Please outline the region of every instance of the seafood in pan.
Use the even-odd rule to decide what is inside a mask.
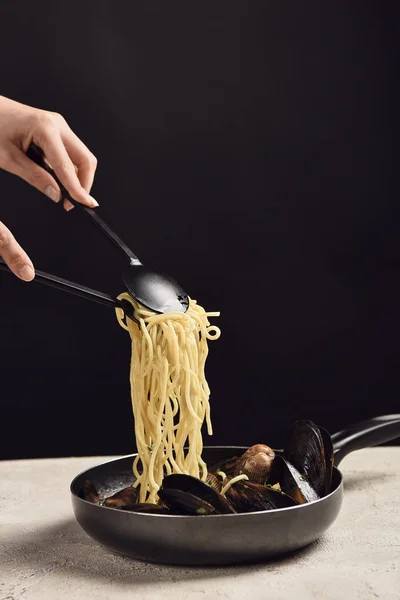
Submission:
[[[81,496],[87,501],[110,508],[140,513],[199,516],[244,513],[281,509],[315,501],[330,493],[334,458],[331,438],[327,431],[308,420],[295,422],[288,433],[283,452],[278,454],[266,444],[255,444],[239,456],[235,456],[218,464],[209,466],[206,481],[184,474],[170,474],[165,477],[158,492],[157,504],[139,503],[139,493],[133,480],[132,485],[119,490],[111,496],[102,497],[91,481],[85,481]]]

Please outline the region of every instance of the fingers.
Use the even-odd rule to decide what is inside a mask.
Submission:
[[[67,127],[61,131],[61,138],[73,163],[77,169],[77,174],[81,184],[86,191],[90,193],[91,188],[93,184],[95,174],[97,166],[97,159],[69,127]]]
[[[88,192],[90,192],[93,182],[97,165],[97,159],[69,127],[66,123],[65,127],[61,129],[61,134],[62,140],[74,165],[76,173],[83,188]],[[64,208],[68,211],[74,207],[68,200],[64,200]]]
[[[51,175],[27,157],[24,152],[12,146],[5,167],[9,172],[19,176],[41,192],[47,195],[52,200],[55,202],[59,202],[61,198],[60,190],[56,182]]]
[[[60,180],[74,200],[92,208],[98,206],[98,204],[95,199],[91,197],[81,183],[75,170],[74,164],[71,159],[64,144],[58,129],[55,127],[44,127],[40,133],[37,140],[34,138],[34,142],[38,144],[44,152],[46,158]]]
[[[14,274],[24,281],[31,281],[35,275],[33,264],[24,250],[23,250],[7,227],[0,221],[0,255]]]
[[[74,208],[74,205],[69,201],[70,200],[64,199],[63,203],[64,209],[68,212]],[[78,174],[78,170],[76,166],[74,166],[76,174]]]
[[[61,193],[57,184],[53,177],[26,156],[25,152],[32,141],[40,147],[59,180],[68,191],[71,197],[76,201],[92,208],[97,207],[98,203],[89,194],[92,186],[97,164],[97,160],[83,143],[70,128],[63,117],[59,114],[23,106],[23,114],[17,118],[12,114],[10,119],[11,123],[11,130],[5,133],[7,143],[0,145],[0,168],[6,169],[22,178],[57,202],[61,199]],[[64,198],[64,206],[68,211],[73,207],[72,203]],[[12,124],[16,121],[19,129]],[[9,123],[6,119],[5,126]]]

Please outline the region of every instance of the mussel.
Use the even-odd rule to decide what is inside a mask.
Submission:
[[[94,485],[90,480],[86,480],[84,483],[83,490],[83,498],[87,501],[95,504],[99,504],[100,502],[100,497],[99,493]]]
[[[329,494],[331,490],[334,461],[334,454],[333,443],[330,434],[324,428],[320,427],[319,428],[323,441],[325,457],[326,470],[325,481],[325,495]]]
[[[328,432],[311,421],[304,420],[295,422],[289,432],[283,452],[275,453],[270,447],[263,444],[256,444],[247,449],[242,455],[229,458],[209,467],[206,481],[184,474],[172,474],[164,477],[158,496],[157,503],[139,503],[139,489],[129,486],[102,500],[95,486],[89,481],[85,481],[82,492],[83,497],[90,502],[130,512],[155,514],[194,515],[212,515],[254,512],[292,507],[317,500],[330,492],[334,458],[332,441]],[[245,476],[230,484],[231,479],[240,475]]]
[[[127,505],[132,505],[136,503],[139,495],[138,489],[131,486],[129,486],[117,492],[104,500],[104,506],[111,508],[118,508]]]
[[[183,511],[182,514],[227,514],[235,512],[228,500],[209,485],[201,480],[191,476],[182,474],[173,474],[165,477],[162,483],[162,486],[158,493],[159,497],[166,506],[172,511]]]
[[[182,515],[204,515],[221,514],[211,504],[192,494],[176,489],[161,488],[158,493],[163,502],[173,514]]]
[[[268,475],[267,484],[272,486],[273,485],[279,484],[280,490],[289,496],[299,504],[302,504],[313,501],[318,499],[319,497],[315,491],[306,480],[303,475],[281,456],[277,456],[274,460],[273,466]]]
[[[284,493],[266,486],[243,480],[240,480],[233,484],[226,492],[226,497],[238,513],[255,512],[296,506],[297,502]]]
[[[303,420],[295,422],[290,431],[284,449],[284,456],[289,467],[293,466],[305,481],[307,481],[318,497],[323,497],[330,491],[333,465],[333,448],[330,436],[327,432],[310,421]]]
[[[151,503],[138,503],[136,504],[119,506],[119,510],[131,512],[143,513],[156,514],[169,514],[170,512],[165,506],[161,506],[157,504]]]

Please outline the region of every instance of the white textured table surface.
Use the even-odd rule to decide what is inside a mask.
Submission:
[[[345,479],[345,499],[341,514],[333,526],[319,542],[291,557],[252,567],[236,567],[211,569],[168,567],[142,563],[112,553],[94,543],[80,528],[74,519],[69,494],[69,483],[79,471],[105,460],[101,458],[82,458],[0,462],[0,600],[113,600],[126,599],[155,600],[268,599],[371,600],[377,598],[388,600],[400,599],[400,447],[362,450],[345,458],[341,466]]]

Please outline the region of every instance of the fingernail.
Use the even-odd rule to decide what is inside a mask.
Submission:
[[[51,200],[58,203],[61,198],[60,192],[50,185],[49,185],[44,189],[45,193]]]
[[[91,196],[88,196],[91,206],[96,207],[100,206],[99,205],[97,201]]]
[[[28,265],[26,265],[20,269],[18,273],[21,278],[22,279],[26,281],[30,281],[34,278],[35,274],[33,269]]]

